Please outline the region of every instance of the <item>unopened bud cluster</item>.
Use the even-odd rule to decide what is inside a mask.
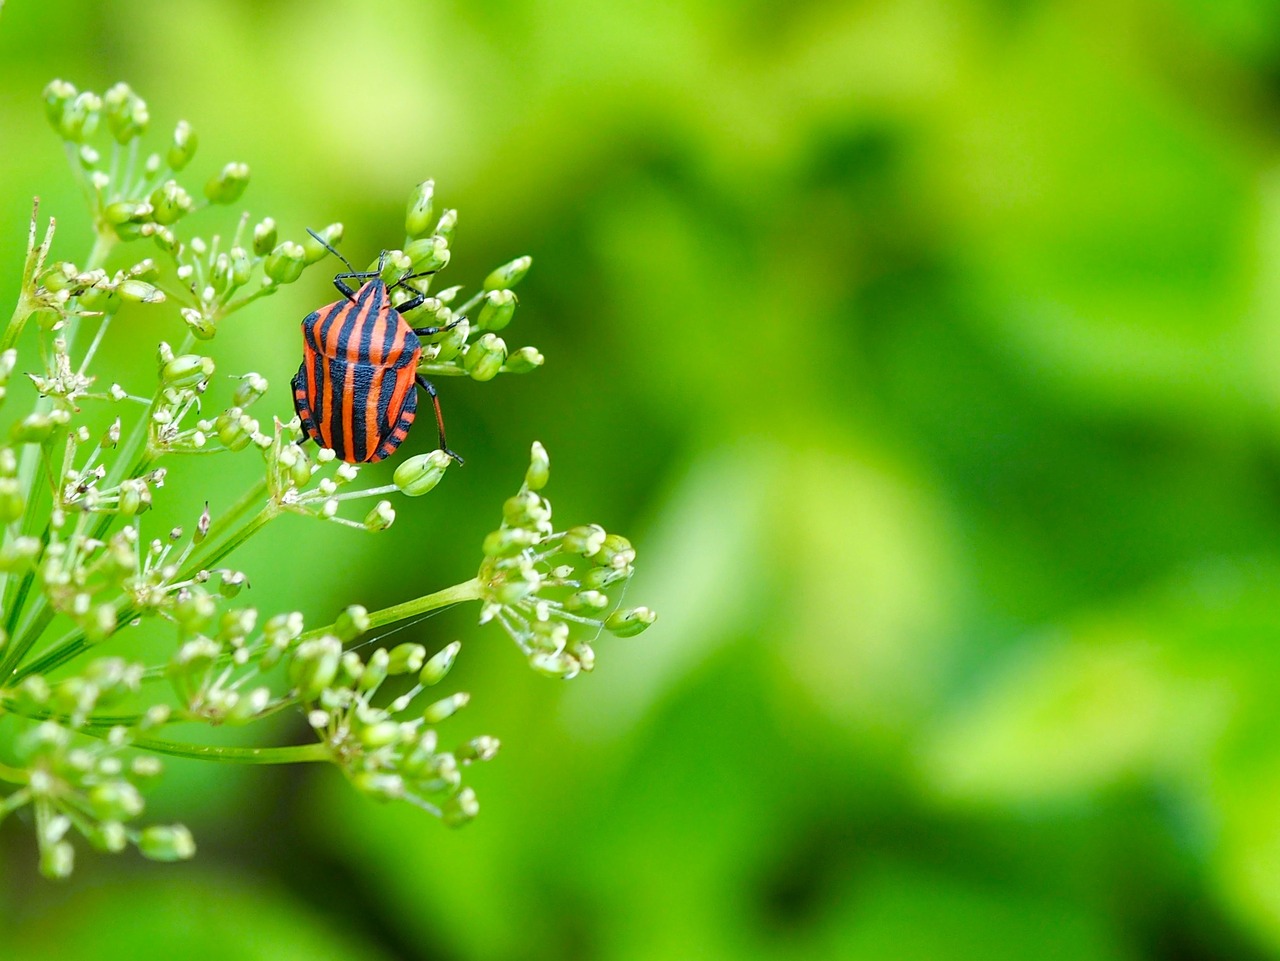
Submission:
[[[462,769],[473,762],[488,760],[496,754],[500,743],[489,736],[472,737],[450,750],[443,747],[441,730],[453,727],[444,723],[465,707],[471,696],[463,691],[441,696],[430,692],[447,674],[461,646],[455,641],[428,657],[425,646],[410,642],[375,650],[365,660],[354,650],[344,650],[342,636],[329,633],[298,645],[289,664],[289,675],[313,729],[334,760],[359,790],[381,800],[406,800],[456,826],[474,817],[479,808],[474,792],[463,784]],[[346,624],[353,634],[359,626],[357,618],[348,618]]]
[[[477,381],[489,381],[501,373],[529,373],[544,364],[544,357],[535,347],[527,346],[512,350],[498,333],[511,323],[518,300],[512,289],[525,277],[533,260],[525,255],[490,272],[475,295],[462,299],[463,286],[450,286],[432,293],[432,282],[451,260],[451,246],[458,216],[455,209],[446,209],[436,215],[434,182],[429,180],[419,184],[410,197],[405,219],[406,241],[403,250],[388,250],[382,261],[383,277],[390,284],[404,277],[412,278],[392,293],[393,303],[399,305],[421,298],[421,304],[403,315],[416,328],[439,328],[439,333],[424,335],[419,371],[428,376],[465,376]]]
[[[503,627],[527,657],[530,666],[541,673],[567,679],[592,670],[595,662],[594,642],[604,630],[621,637],[637,635],[652,624],[657,616],[645,606],[618,610],[616,596],[634,573],[635,550],[627,539],[593,524],[557,531],[553,525],[551,503],[541,493],[549,478],[549,459],[542,445],[535,442],[522,489],[504,504],[502,524],[483,541],[484,559],[478,576],[483,592],[482,624],[493,620]]]
[[[189,831],[180,825],[154,825],[139,829],[133,824],[145,809],[144,791],[164,769],[158,759],[144,755],[129,755],[130,733],[123,727],[110,728],[100,739],[85,741],[75,736],[72,726],[48,721],[32,726],[14,741],[17,778],[12,793],[0,803],[0,814],[25,805],[32,809],[41,871],[50,878],[65,878],[72,873],[76,856],[70,835],[79,833],[92,847],[105,852],[117,853],[132,844],[145,856],[157,860],[178,860],[193,857],[196,847]],[[74,685],[64,682],[51,689],[34,683],[5,696],[6,706],[36,712],[49,704],[82,706],[111,700],[123,685],[136,684],[136,670],[112,660],[92,663]]]

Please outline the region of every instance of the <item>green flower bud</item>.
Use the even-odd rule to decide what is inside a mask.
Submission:
[[[584,611],[590,613],[602,610],[610,604],[607,595],[595,590],[583,590],[570,595],[565,601],[565,606],[568,611],[573,612]]]
[[[334,632],[344,643],[354,640],[366,632],[370,626],[370,619],[366,608],[360,605],[351,605],[344,609],[335,622],[334,627]]]
[[[603,589],[626,580],[634,573],[634,567],[627,566],[622,568],[602,567],[597,567],[590,570],[582,577],[582,584],[584,588],[595,590]]]
[[[503,512],[505,522],[512,527],[536,528],[550,520],[551,514],[547,501],[533,490],[524,490],[504,501]]]
[[[436,225],[433,233],[444,238],[448,242],[452,242],[453,236],[456,229],[458,215],[456,209],[446,209],[442,214]]]
[[[473,789],[469,788],[464,788],[446,802],[442,808],[442,819],[445,824],[451,827],[460,827],[473,820],[479,813],[479,804]]]
[[[577,675],[581,669],[579,663],[570,655],[562,651],[554,652],[536,651],[529,656],[528,661],[531,668],[541,674],[550,677],[568,680]]]
[[[125,516],[134,516],[145,512],[150,509],[152,502],[150,489],[143,479],[130,479],[121,482],[119,486],[119,495],[117,507],[118,512]]]
[[[430,725],[437,724],[450,717],[466,706],[470,699],[470,695],[465,692],[459,692],[441,699],[427,706],[422,715],[425,722]]]
[[[412,673],[417,673],[423,668],[426,657],[426,650],[423,645],[409,642],[398,645],[390,650],[389,655],[388,672],[393,675]]]
[[[92,135],[97,128],[102,101],[97,95],[87,91],[75,96],[65,104],[58,125],[59,130],[64,139],[78,142]]]
[[[566,647],[569,637],[569,625],[562,621],[548,621],[538,620],[533,622],[532,633],[529,638],[529,642],[533,649],[548,653],[553,653],[561,651]]]
[[[105,315],[113,314],[121,307],[122,301],[114,286],[96,285],[83,292],[79,301],[82,308],[89,311],[101,313]]]
[[[532,346],[524,346],[509,356],[502,369],[506,372],[520,374],[531,372],[544,364],[545,360],[544,355]]]
[[[354,651],[345,651],[341,657],[338,681],[341,686],[348,687],[358,682],[364,672],[364,664],[359,655]]]
[[[366,516],[364,522],[365,528],[373,533],[388,529],[394,522],[396,513],[390,502],[386,500],[381,500],[375,506]]]
[[[260,257],[265,257],[275,249],[277,238],[277,230],[275,222],[272,218],[268,217],[255,226],[253,236],[253,249],[255,254]]]
[[[287,284],[296,281],[302,274],[307,262],[304,248],[298,244],[286,241],[276,247],[266,259],[264,266],[264,274],[278,284]]]
[[[153,285],[145,281],[129,277],[116,286],[116,291],[123,301],[134,303],[162,303],[166,299],[164,293]]]
[[[616,611],[605,620],[605,628],[616,636],[621,637],[631,637],[641,633],[656,621],[656,613],[646,607],[637,607],[630,609],[624,609]]]
[[[173,358],[162,366],[160,372],[161,382],[166,386],[181,389],[194,389],[212,377],[215,367],[213,359],[193,354],[185,354]]]
[[[25,507],[25,503],[21,486],[15,478],[0,478],[0,524],[8,524],[22,517]]]
[[[418,184],[410,198],[407,209],[405,224],[406,234],[411,238],[418,238],[428,234],[431,223],[434,203],[434,180],[427,180]]]
[[[577,660],[583,672],[590,673],[595,667],[595,653],[590,644],[582,641],[571,642],[568,648],[568,653]]]
[[[542,584],[542,577],[536,570],[523,568],[518,570],[504,573],[501,577],[495,578],[487,585],[490,598],[496,603],[505,606],[515,604],[538,591]]]
[[[86,832],[86,836],[90,843],[98,850],[110,853],[120,853],[127,845],[127,833],[123,825],[117,821],[107,821],[91,826]]]
[[[74,864],[74,849],[70,843],[64,840],[51,844],[41,844],[40,849],[40,871],[46,878],[58,880],[68,877],[72,872]]]
[[[132,784],[122,781],[115,781],[97,785],[90,789],[86,798],[97,820],[129,820],[141,814],[145,806],[141,794]]]
[[[234,724],[244,724],[253,721],[271,704],[271,690],[266,687],[257,687],[238,697],[228,710],[225,716],[226,722]]]
[[[490,760],[497,754],[500,747],[500,741],[490,736],[483,735],[474,738],[459,747],[455,753],[457,760],[462,763],[482,762]]]
[[[198,143],[198,137],[189,123],[184,120],[180,120],[175,127],[172,143],[167,154],[167,161],[170,168],[176,172],[185,168],[195,154]]]
[[[390,657],[389,652],[383,648],[379,648],[370,656],[358,681],[358,689],[363,692],[371,692],[376,690],[385,680],[388,675],[388,669]]]
[[[416,455],[405,460],[396,468],[393,478],[395,485],[408,496],[420,496],[432,490],[443,477],[452,460],[443,450],[436,450],[426,454]]]
[[[449,263],[451,256],[447,241],[443,237],[432,236],[415,240],[406,247],[404,254],[409,258],[412,273],[440,270]]]
[[[169,826],[152,826],[143,830],[139,836],[138,847],[141,853],[149,859],[160,861],[169,861],[186,860],[192,858],[196,852],[196,845],[190,832],[185,826],[176,824]]]
[[[408,257],[403,251],[394,249],[385,251],[385,258],[379,257],[383,262],[380,276],[383,281],[389,285],[395,284],[402,275],[410,271],[412,264]],[[375,261],[368,266],[369,271],[377,270],[379,261]]]
[[[12,425],[10,433],[14,444],[41,443],[49,439],[57,425],[55,419],[49,414],[37,412],[28,415],[20,421]]]
[[[109,128],[115,140],[122,145],[144,133],[149,122],[149,115],[146,103],[127,84],[120,82],[111,87],[103,97],[104,110]]]
[[[482,382],[490,380],[499,373],[506,358],[506,346],[504,341],[495,334],[486,333],[478,340],[467,347],[463,360],[463,366],[473,380]]]
[[[80,272],[79,268],[74,264],[66,261],[58,261],[48,266],[41,274],[39,278],[39,285],[51,292],[58,292],[64,290],[72,290],[79,286],[78,279]]]
[[[269,619],[263,629],[264,636],[268,643],[275,647],[283,647],[301,635],[304,624],[302,615],[296,611],[291,613],[275,615]]]
[[[61,130],[62,117],[67,106],[77,95],[77,89],[74,85],[59,79],[54,79],[44,88],[43,95],[47,117],[56,130]]]
[[[460,650],[461,645],[460,641],[453,641],[430,658],[423,667],[419,675],[419,682],[426,686],[431,686],[437,684],[446,676],[453,665]]]
[[[526,275],[532,264],[532,258],[528,256],[522,256],[497,268],[486,277],[483,286],[485,290],[492,291],[514,287]]]
[[[485,295],[477,320],[477,328],[482,330],[497,331],[507,327],[513,316],[518,301],[514,292],[508,289],[489,290]]]
[[[153,214],[153,209],[149,203],[129,201],[118,201],[107,205],[103,211],[104,220],[116,227],[132,223],[136,224],[147,220]]]
[[[400,736],[400,725],[394,721],[388,720],[368,725],[360,729],[358,733],[359,740],[364,747],[374,750],[396,742]]]
[[[379,800],[396,800],[404,796],[404,783],[402,778],[398,775],[369,771],[362,771],[352,777],[351,782],[359,791]]]
[[[166,667],[166,675],[172,679],[189,678],[199,678],[215,665],[222,651],[221,645],[206,637],[199,637],[182,644],[170,659]]]
[[[289,679],[302,701],[313,701],[334,682],[341,662],[342,650],[339,640],[331,635],[303,642],[299,645],[289,665]]]
[[[549,457],[543,445],[536,441],[532,444],[530,465],[526,472],[524,485],[532,491],[537,491],[543,488],[549,480]]]
[[[214,423],[214,427],[217,438],[227,448],[234,451],[242,450],[250,444],[256,429],[257,422],[243,415],[238,408],[231,408],[218,416]]]
[[[149,201],[154,210],[153,216],[156,223],[167,225],[173,224],[192,210],[193,203],[188,193],[174,180],[169,180],[150,195]]]
[[[441,333],[437,342],[438,348],[435,359],[438,363],[445,363],[457,357],[464,350],[470,331],[470,324],[467,318],[457,318],[454,325]]]
[[[201,633],[208,629],[217,613],[217,603],[206,591],[197,586],[180,593],[173,606],[173,615],[178,624],[190,633]]]
[[[522,551],[539,543],[541,537],[536,531],[518,527],[516,528],[503,528],[492,532],[483,540],[482,551],[486,557],[498,558],[514,556]]]
[[[251,279],[254,262],[247,251],[241,247],[233,247],[229,253],[231,276],[232,282],[237,286],[241,286],[247,283]]]
[[[329,253],[323,245],[308,234],[307,239],[303,241],[303,246],[306,264],[311,265],[323,259]],[[344,224],[337,222],[328,225],[317,233],[332,246],[336,247],[341,241],[344,234]]]
[[[218,637],[225,640],[232,640],[238,638],[243,638],[253,631],[257,620],[257,611],[253,608],[242,608],[225,611],[220,618]]]
[[[609,534],[604,539],[599,549],[588,557],[597,566],[621,569],[629,566],[635,561],[636,553],[629,540],[621,535]]]
[[[204,191],[206,198],[213,204],[230,204],[235,202],[243,193],[248,184],[250,173],[248,166],[243,163],[232,162],[224,166],[221,171],[209,180]]]
[[[250,372],[241,376],[240,382],[233,395],[232,401],[236,408],[244,409],[248,407],[265,395],[269,388],[268,381],[257,372]]]
[[[289,477],[295,487],[302,488],[309,482],[312,474],[312,463],[304,448],[294,445],[288,448],[294,455],[289,466]]]
[[[40,552],[42,546],[39,539],[32,537],[19,537],[0,547],[0,571],[7,573],[15,573],[29,569],[33,561]]]

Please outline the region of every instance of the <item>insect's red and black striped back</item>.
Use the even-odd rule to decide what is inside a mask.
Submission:
[[[365,283],[351,301],[337,301],[307,316],[303,322],[303,360],[294,382],[295,405],[307,434],[323,447],[331,448],[342,460],[354,463],[377,461],[389,455],[403,441],[416,414],[416,369],[422,348],[416,334],[389,303],[387,287],[380,278]]]

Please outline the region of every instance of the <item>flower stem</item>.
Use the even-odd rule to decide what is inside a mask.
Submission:
[[[328,761],[330,756],[324,744],[318,742],[305,745],[255,748],[191,744],[155,738],[135,738],[130,741],[131,747],[167,755],[201,760],[231,762],[251,764],[284,764]],[[97,737],[105,737],[106,733],[101,731],[85,730],[87,734]]]
[[[369,630],[385,626],[417,615],[463,602],[478,600],[482,597],[481,583],[477,577],[467,581],[428,595],[375,611],[368,614]],[[304,632],[298,640],[302,641],[321,636],[333,632],[334,624]]]

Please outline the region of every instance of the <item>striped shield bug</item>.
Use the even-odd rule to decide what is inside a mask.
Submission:
[[[463,459],[447,447],[443,419],[435,386],[416,372],[422,349],[419,337],[437,334],[449,327],[413,328],[401,315],[421,305],[427,296],[419,291],[397,308],[389,300],[394,289],[435,271],[405,274],[389,287],[381,277],[387,254],[383,251],[376,270],[359,272],[323,238],[308,228],[308,233],[348,267],[332,281],[344,298],[309,314],[302,322],[303,360],[292,383],[295,407],[307,436],[345,461],[355,463],[380,461],[390,455],[403,441],[416,416],[418,387],[425,391],[433,403],[441,449],[461,465]],[[356,291],[346,281],[363,281]]]

